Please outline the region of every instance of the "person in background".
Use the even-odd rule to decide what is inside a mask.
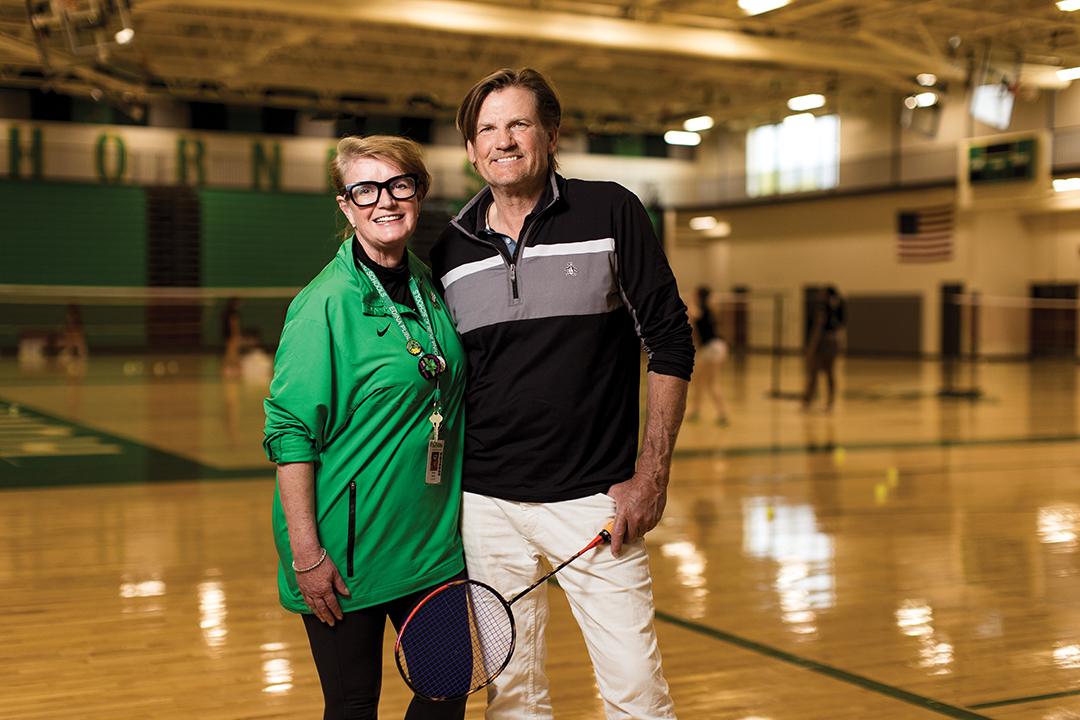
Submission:
[[[224,346],[224,353],[222,369],[222,373],[227,376],[235,376],[240,374],[241,365],[240,358],[242,339],[242,329],[240,315],[241,298],[237,297],[230,297],[223,312],[222,327]]]
[[[709,304],[711,292],[708,287],[702,286],[697,289],[697,300],[691,309],[691,320],[694,332],[698,374],[691,386],[691,392],[687,417],[691,420],[698,420],[702,395],[707,393],[715,405],[717,412],[717,424],[724,426],[728,425],[727,409],[719,383],[719,373],[723,362],[729,353],[726,341],[717,332],[716,323]]]
[[[61,349],[61,358],[68,360],[85,360],[88,356],[88,348],[85,338],[83,318],[79,305],[74,302],[69,302],[66,307],[66,320]]]
[[[694,351],[686,310],[645,208],[635,195],[615,183],[567,180],[555,172],[561,107],[553,86],[538,72],[526,69],[496,71],[472,87],[459,107],[457,121],[469,158],[488,185],[466,205],[432,250],[433,273],[442,286],[469,358],[464,461],[463,536],[470,576],[509,596],[532,583],[544,573],[543,562],[555,565],[576,552],[613,520],[612,545],[581,557],[559,576],[586,642],[608,718],[665,719],[675,717],[656,640],[650,571],[643,536],[660,521],[666,502],[671,456],[684,411]],[[487,719],[551,718],[544,633],[549,610],[543,585],[513,605],[519,642],[507,668],[488,688]],[[642,341],[649,356],[646,415],[641,452],[638,456],[640,370]]]
[[[351,227],[336,256],[291,303],[279,346],[266,411],[264,449],[278,469],[273,512],[274,535],[279,557],[278,582],[281,604],[302,616],[323,689],[326,720],[376,718],[382,676],[382,646],[387,616],[399,628],[414,604],[438,584],[463,575],[464,559],[459,530],[465,355],[451,319],[424,264],[406,248],[431,182],[417,143],[400,137],[344,137],[329,168],[338,204]],[[420,720],[460,719],[464,716],[465,700],[438,702],[414,696],[405,718]]]
[[[809,408],[814,400],[819,373],[825,373],[827,384],[827,409],[832,410],[835,397],[835,387],[834,366],[839,347],[838,332],[843,326],[845,321],[845,304],[834,286],[820,288],[806,351],[808,377],[806,391],[803,398],[803,408]]]

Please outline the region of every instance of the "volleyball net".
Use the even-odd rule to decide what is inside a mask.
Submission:
[[[227,330],[225,316],[231,305],[239,315],[244,347],[274,348],[278,342],[288,306],[300,288],[255,287],[251,288],[194,288],[0,285],[0,356],[47,357],[64,353],[184,352],[217,351],[224,347]]]
[[[1008,361],[1057,361],[1074,364],[1080,357],[1080,292],[1075,284],[1032,286],[1028,297],[961,292],[959,288],[945,288],[937,298],[920,293],[852,294],[845,298],[847,319],[841,349],[848,358],[923,360],[939,363],[938,397],[977,400],[984,395],[979,369],[988,363]],[[805,381],[804,350],[812,318],[808,310],[811,294],[786,291],[713,295],[722,334],[734,350],[772,356],[768,395],[774,398],[800,398]]]
[[[80,335],[90,353],[219,352],[225,347],[227,310],[232,303],[239,314],[244,349],[259,347],[271,354],[278,342],[289,303],[301,288],[287,287],[208,288],[0,285],[0,357],[12,357],[15,353],[45,358],[72,351],[73,336]],[[941,396],[974,397],[980,395],[977,366],[985,361],[1041,358],[1078,359],[1078,297],[1033,297],[995,296],[956,292],[942,295],[937,307],[925,307],[927,299],[916,296],[914,304],[871,302],[856,295],[848,299],[847,355],[890,357],[889,347],[875,348],[865,328],[873,328],[891,340],[904,333],[903,323],[881,319],[914,317],[908,345],[893,356],[942,360]],[[768,394],[775,398],[800,397],[805,380],[801,359],[808,327],[805,299],[790,291],[714,293],[710,302],[719,332],[733,352],[772,356]],[[925,352],[921,326],[939,312],[941,345]],[[1043,294],[1077,295],[1076,286],[1063,286]]]

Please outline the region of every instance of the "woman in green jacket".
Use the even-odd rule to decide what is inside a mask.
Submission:
[[[382,640],[387,616],[397,628],[413,605],[433,587],[465,572],[458,526],[465,356],[450,316],[435,291],[428,268],[405,247],[432,179],[423,164],[420,145],[402,137],[343,138],[329,167],[339,206],[352,227],[335,258],[291,303],[277,353],[266,413],[264,450],[278,467],[273,516],[279,563],[279,596],[284,607],[303,616],[324,693],[326,718],[376,718],[382,670]],[[415,696],[405,718],[462,718],[466,701],[434,702]]]

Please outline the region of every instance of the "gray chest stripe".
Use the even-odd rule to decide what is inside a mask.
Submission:
[[[514,303],[507,280],[508,269],[501,256],[494,258],[495,262],[481,261],[462,266],[448,273],[443,280],[447,301],[460,333],[504,322],[562,316],[591,315],[611,312],[622,306],[623,302],[617,280],[617,268],[612,239],[526,248],[517,266],[518,301]]]

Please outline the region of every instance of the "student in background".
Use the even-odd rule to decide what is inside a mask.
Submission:
[[[818,374],[824,372],[827,382],[827,407],[830,411],[834,405],[835,391],[834,365],[838,351],[838,331],[843,327],[845,319],[845,304],[833,285],[820,289],[811,331],[806,350],[808,378],[806,391],[803,400],[803,408],[809,408],[815,396]]]
[[[687,419],[691,421],[699,419],[702,394],[708,394],[717,409],[717,424],[725,427],[728,423],[726,405],[719,384],[719,373],[723,362],[728,354],[728,345],[718,332],[716,321],[709,304],[711,292],[708,287],[702,286],[697,289],[697,302],[690,307],[690,316],[693,329],[696,351],[695,376],[690,386],[691,392],[688,405]]]

